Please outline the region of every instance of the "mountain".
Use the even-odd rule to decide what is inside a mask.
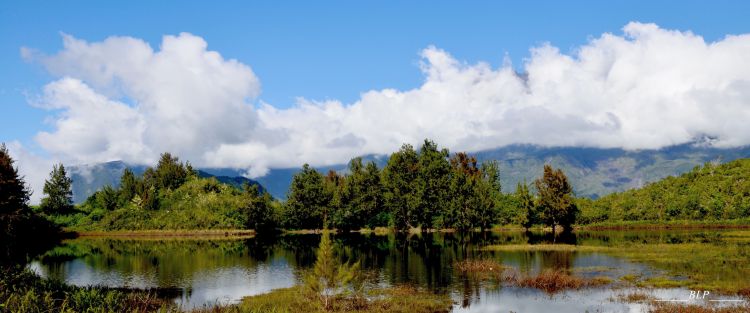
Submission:
[[[123,171],[128,167],[137,175],[142,175],[148,166],[140,165],[134,165],[119,161],[108,162],[88,165],[75,165],[66,167],[73,182],[72,184],[73,198],[74,203],[81,203],[86,200],[89,196],[105,185],[110,185],[118,188]],[[211,177],[215,177],[218,181],[240,188],[246,183],[258,185],[262,192],[266,189],[256,181],[239,175],[235,176],[229,175],[215,175],[198,169],[198,176],[204,178]]]
[[[668,176],[679,175],[707,162],[726,162],[741,158],[750,157],[750,147],[732,148],[717,148],[698,143],[672,146],[660,149],[642,150],[609,149],[578,147],[544,147],[532,145],[513,145],[484,151],[474,152],[479,161],[494,160],[499,162],[503,192],[514,192],[517,183],[530,183],[542,174],[543,165],[547,163],[563,169],[569,178],[578,196],[596,198],[615,192],[641,187],[647,183],[657,181]],[[271,169],[267,175],[255,179],[267,189],[275,198],[285,199],[287,190],[294,174],[298,172],[299,168]],[[369,160],[373,160],[382,168],[387,162],[387,155],[369,155],[362,158]],[[331,170],[346,172],[347,164],[317,167],[322,173]],[[241,175],[242,171],[235,171],[234,175]]]
[[[578,196],[596,198],[612,193],[640,187],[663,178],[683,174],[707,162],[728,162],[736,159],[750,157],[750,147],[730,148],[717,148],[701,143],[690,143],[653,150],[634,150],[575,147],[544,147],[532,145],[514,145],[472,153],[481,161],[494,159],[500,163],[501,181],[504,192],[513,192],[517,183],[525,181],[529,184],[542,174],[543,165],[547,163],[563,169],[569,178]],[[128,165],[119,161],[86,166],[70,167],[73,180],[74,202],[79,203],[92,193],[105,184],[117,185],[121,174],[125,167],[130,167],[137,174],[142,173],[146,167]],[[284,200],[293,176],[300,168],[271,169],[267,175],[250,180],[244,177],[245,170],[226,168],[201,168],[198,174],[202,177],[213,176],[223,182],[238,186],[246,182],[259,184],[275,198]],[[366,161],[375,161],[381,169],[387,162],[388,155],[367,155],[362,157]],[[342,173],[347,173],[347,164],[315,167],[323,173],[333,170]]]

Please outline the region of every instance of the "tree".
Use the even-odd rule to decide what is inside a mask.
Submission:
[[[449,209],[444,213],[443,227],[451,227],[462,230],[467,230],[476,226],[476,209],[479,205],[479,198],[477,194],[477,185],[481,178],[481,171],[477,166],[477,162],[476,158],[463,152],[458,152],[450,160],[452,170],[450,190],[451,202]]]
[[[391,213],[393,227],[397,230],[406,230],[415,225],[411,215],[419,205],[415,183],[419,173],[418,156],[412,145],[404,144],[398,152],[393,153],[383,171],[383,183],[386,193],[386,207]]]
[[[46,196],[42,198],[40,207],[45,212],[49,214],[66,214],[71,212],[73,208],[72,193],[71,184],[72,186],[72,179],[68,177],[63,164],[53,165],[53,169],[48,180],[46,180],[43,188],[43,192]]]
[[[520,210],[517,215],[515,222],[523,227],[527,231],[535,224],[539,223],[539,219],[534,199],[530,192],[526,182],[522,183],[524,184],[518,183],[514,196],[516,198],[517,204]]]
[[[260,232],[273,230],[276,226],[276,222],[275,213],[272,206],[272,198],[268,192],[261,193],[259,189],[258,185],[245,183],[243,187],[244,193],[247,198],[245,206],[242,209],[247,218],[247,227]]]
[[[139,181],[133,172],[133,171],[126,167],[120,180],[119,197],[120,205],[123,206],[127,203],[132,200],[134,196],[138,194],[138,189]]]
[[[551,226],[554,232],[557,225],[561,225],[565,231],[570,230],[578,211],[572,193],[572,188],[565,174],[559,169],[555,170],[549,165],[545,165],[543,176],[534,182],[538,192],[539,211],[541,219],[546,225]]]
[[[325,188],[323,176],[316,170],[305,163],[301,171],[294,175],[287,198],[283,215],[283,221],[286,227],[300,229],[320,229],[324,227],[324,223],[328,218],[328,207],[332,198]]]
[[[366,164],[361,182],[362,186],[363,194],[358,201],[362,208],[360,211],[364,213],[366,226],[372,229],[377,226],[387,226],[390,215],[385,207],[385,202],[381,173],[374,161],[371,161]]]
[[[448,209],[450,201],[449,189],[450,183],[451,166],[448,160],[449,153],[447,149],[438,150],[437,146],[432,140],[425,139],[423,144],[419,152],[418,163],[418,174],[416,184],[416,193],[418,200],[411,215],[416,223],[425,231],[435,226],[435,221],[440,214]]]
[[[316,261],[311,272],[307,276],[305,280],[305,286],[308,291],[319,297],[324,310],[329,310],[335,297],[344,292],[348,286],[357,280],[359,269],[359,262],[352,264],[340,264],[334,256],[334,250],[330,238],[330,231],[324,230],[321,236],[321,241],[316,256]]]
[[[183,184],[187,179],[189,174],[191,174],[184,164],[180,162],[176,156],[173,157],[170,153],[167,152],[162,154],[154,173],[155,182],[157,189],[168,189],[172,190],[177,188]],[[192,172],[192,165],[189,170]]]
[[[13,166],[14,161],[11,157],[4,143],[0,145],[0,214],[13,214],[19,211],[27,208],[27,203],[31,194],[26,187],[23,178],[18,175],[17,168]]]
[[[478,226],[483,230],[489,229],[493,223],[497,222],[498,218],[500,202],[502,196],[499,169],[499,164],[495,161],[486,161],[481,164],[480,173],[480,179],[476,184],[476,195],[477,197],[475,211],[475,220]]]

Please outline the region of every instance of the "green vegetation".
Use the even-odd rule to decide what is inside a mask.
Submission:
[[[219,182],[213,178],[199,178],[189,163],[184,164],[168,153],[164,153],[156,167],[147,169],[142,177],[138,177],[130,170],[124,170],[119,188],[106,186],[93,194],[83,203],[73,209],[45,209],[49,207],[60,207],[60,205],[50,206],[44,203],[65,203],[70,201],[70,180],[65,178],[64,166],[56,166],[44,190],[57,190],[50,193],[49,199],[56,198],[64,198],[68,200],[43,201],[42,212],[48,219],[71,230],[82,231],[218,229],[258,229],[267,230],[276,228],[276,206],[269,195],[259,192],[256,186],[246,186],[241,190]]]
[[[72,199],[72,180],[68,177],[63,164],[53,165],[53,169],[50,175],[50,179],[46,180],[43,188],[44,198],[42,198],[40,207],[42,211],[48,214],[65,214],[71,212],[74,207]]]
[[[669,177],[663,180],[649,184],[642,188],[608,195],[596,200],[579,199],[578,204],[581,209],[579,223],[607,223],[641,221],[663,222],[675,220],[694,220],[709,221],[743,219],[750,218],[750,159],[741,159],[719,165],[708,163],[678,177]]]

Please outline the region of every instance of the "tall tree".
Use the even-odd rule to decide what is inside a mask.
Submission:
[[[11,157],[4,143],[0,145],[0,214],[13,214],[19,211],[27,208],[27,203],[31,194],[26,187],[23,178],[18,175],[17,168],[13,166],[14,161]]]
[[[247,222],[246,227],[253,229],[259,232],[270,231],[276,227],[276,217],[272,205],[272,199],[269,193],[265,192],[261,193],[258,187],[258,185],[245,183],[243,186],[244,193],[247,199],[245,205],[242,209],[247,218]]]
[[[481,172],[477,165],[476,158],[463,152],[458,152],[450,160],[452,170],[450,190],[451,196],[451,205],[444,215],[444,227],[451,227],[462,230],[467,230],[476,226],[477,213],[475,209],[479,204],[479,198],[477,194],[477,184],[481,179]]]
[[[440,214],[448,209],[450,201],[450,196],[449,191],[451,167],[448,161],[449,153],[447,149],[438,149],[438,146],[431,140],[425,139],[419,153],[418,167],[419,171],[416,184],[416,191],[418,199],[411,215],[414,219],[414,223],[417,224],[425,231],[435,226],[435,221]]]
[[[285,225],[290,228],[301,229],[320,229],[324,227],[324,223],[328,218],[328,208],[331,198],[324,185],[324,178],[318,171],[306,164],[305,164],[300,172],[294,175],[287,198],[284,209],[283,218]]]
[[[167,152],[162,154],[154,172],[154,177],[156,180],[156,187],[159,189],[175,189],[182,185],[187,179],[190,173],[183,163],[179,162],[178,157],[174,156]]]
[[[124,205],[128,202],[132,200],[134,196],[138,194],[138,186],[139,182],[133,171],[126,167],[120,179],[119,196],[120,205]]]
[[[419,205],[415,183],[419,174],[418,154],[410,144],[404,144],[398,152],[393,153],[383,171],[383,182],[386,192],[386,206],[391,213],[393,226],[396,230],[406,230],[415,225],[414,219],[411,215]]]
[[[529,190],[528,186],[525,181],[524,183],[518,183],[514,196],[516,199],[519,210],[516,216],[515,222],[523,227],[527,231],[535,224],[539,223],[539,219],[533,195],[532,195]]]
[[[572,193],[572,188],[565,174],[559,169],[554,169],[549,165],[545,165],[543,176],[535,181],[535,186],[538,192],[538,201],[541,219],[546,225],[551,226],[554,232],[557,225],[562,226],[564,230],[570,230],[578,211]]]
[[[475,211],[475,219],[477,226],[484,230],[489,229],[492,225],[498,221],[498,217],[501,197],[502,197],[501,188],[499,168],[497,161],[486,161],[481,164],[480,173],[480,179],[476,184],[476,195],[477,197]]]
[[[363,209],[360,211],[364,213],[366,226],[372,229],[377,226],[387,226],[388,224],[389,213],[385,207],[385,200],[383,186],[381,178],[381,173],[374,161],[371,161],[366,164],[361,183],[362,183],[363,194],[361,198],[358,200]]]
[[[41,207],[44,212],[52,214],[64,214],[69,213],[73,210],[72,191],[71,187],[72,183],[72,179],[68,177],[63,164],[53,165],[53,169],[48,180],[46,180],[43,188],[43,192],[45,196],[41,201]]]

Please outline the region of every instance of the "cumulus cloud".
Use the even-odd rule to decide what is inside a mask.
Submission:
[[[53,110],[53,131],[38,134],[37,142],[53,155],[64,160],[93,162],[117,159],[139,163],[152,163],[161,151],[171,151],[198,165],[245,168],[250,176],[264,175],[269,168],[341,163],[356,155],[392,152],[405,142],[415,144],[428,137],[453,150],[474,151],[518,143],[558,146],[619,147],[627,149],[649,149],[690,142],[696,138],[711,137],[715,146],[728,147],[750,144],[750,40],[750,35],[728,36],[715,42],[707,42],[697,34],[660,28],[653,24],[629,23],[620,34],[603,34],[566,55],[550,44],[533,47],[529,58],[523,61],[523,74],[518,74],[509,61],[497,68],[484,63],[467,63],[434,46],[421,51],[421,70],[426,78],[420,86],[407,90],[366,90],[354,104],[300,98],[294,106],[283,110],[259,100],[260,84],[250,67],[209,50],[205,41],[193,35],[165,36],[158,52],[138,38],[114,37],[93,44],[64,34],[64,49],[50,57],[25,49],[24,56],[39,62],[60,79],[49,83],[33,105]]]

